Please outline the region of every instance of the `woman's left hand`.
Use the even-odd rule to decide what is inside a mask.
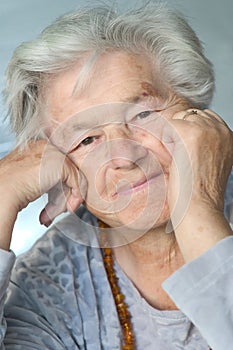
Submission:
[[[173,148],[172,153],[173,159],[170,170],[168,188],[168,199],[171,212],[171,219],[178,243],[186,261],[190,261],[204,252],[220,240],[232,234],[231,229],[224,217],[223,209],[224,207],[224,194],[227,182],[233,163],[233,133],[226,124],[217,114],[210,110],[189,109],[189,110],[176,113],[170,121],[169,136],[173,142]]]

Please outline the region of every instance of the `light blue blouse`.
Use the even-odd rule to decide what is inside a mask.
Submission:
[[[67,217],[50,229],[29,251],[18,258],[14,268],[13,267],[15,258],[12,252],[0,251],[0,314],[1,318],[0,337],[0,349],[70,350],[78,349],[87,350],[120,350],[120,326],[110,287],[103,264],[101,251],[98,246],[96,219],[83,208],[79,211],[81,220],[77,226],[77,218],[73,215]],[[179,308],[179,311],[160,311],[152,307],[144,300],[131,282],[116,263],[115,266],[121,287],[131,312],[134,331],[138,350],[173,350],[177,349],[194,350],[207,350],[209,344],[213,350],[230,350],[233,346],[233,237],[229,237],[220,242],[196,260],[182,267],[164,282],[163,286]],[[11,280],[6,301],[5,293],[11,273]],[[6,312],[3,318],[3,307]]]

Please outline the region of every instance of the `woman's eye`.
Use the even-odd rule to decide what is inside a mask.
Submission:
[[[92,136],[88,137],[81,141],[80,146],[87,146],[94,142],[97,138],[96,136]]]
[[[139,120],[147,118],[153,111],[143,111],[141,112],[137,114],[136,113],[135,119]]]
[[[79,149],[83,148],[83,151],[88,151],[88,152],[92,150],[101,140],[102,138],[100,133],[99,135],[89,136],[81,140],[77,141],[77,143],[73,145],[69,152],[70,153],[77,151]]]

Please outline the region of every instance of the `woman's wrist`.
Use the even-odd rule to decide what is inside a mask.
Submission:
[[[193,260],[198,257],[209,249],[221,240],[233,234],[229,224],[225,218],[223,213],[216,209],[206,206],[198,205],[200,206],[195,206],[190,206],[186,214],[180,222],[175,229],[176,238],[185,261],[185,262],[189,262]]]
[[[17,212],[14,208],[13,206],[7,205],[7,203],[4,203],[4,204],[0,210],[0,249],[7,250],[9,250],[12,236],[12,234],[15,222],[17,218]]]

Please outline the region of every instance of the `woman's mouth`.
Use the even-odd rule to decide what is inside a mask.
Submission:
[[[164,174],[160,172],[147,177],[147,178],[144,177],[138,181],[134,182],[130,181],[132,182],[126,181],[128,182],[123,185],[118,187],[116,192],[113,193],[112,197],[114,198],[118,196],[119,195],[127,195],[141,191],[146,189],[150,184],[152,182],[161,175]]]

